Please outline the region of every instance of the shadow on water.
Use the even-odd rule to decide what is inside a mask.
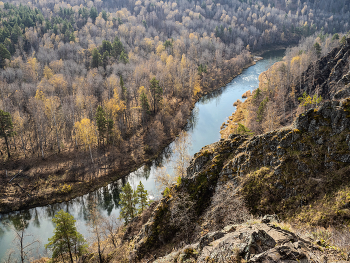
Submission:
[[[103,201],[101,203],[102,208],[107,211],[108,216],[110,215],[113,209],[115,204],[114,205],[113,197],[112,193],[109,191],[108,187],[104,187],[102,191],[103,191],[102,197]]]
[[[263,57],[265,59],[271,59],[275,61],[276,59],[275,60],[276,56],[278,58],[283,58],[284,54],[285,56],[286,49],[277,49],[279,50],[274,50],[268,51],[264,53],[263,53],[261,57]]]
[[[192,111],[188,119],[186,126],[185,125],[184,129],[187,133],[189,131],[193,131],[193,130],[198,122],[199,114],[198,108],[195,107]]]
[[[144,171],[145,175],[144,178],[148,179],[149,175],[150,177],[151,168],[155,166],[156,167],[162,167],[165,162],[172,156],[172,144],[169,144],[163,149],[162,153],[157,156],[153,161],[146,163],[147,164],[143,167],[146,167],[146,170]]]
[[[39,215],[37,208],[34,208],[34,212],[33,223],[35,227],[40,228],[40,224]]]
[[[224,87],[222,87],[211,92],[202,97],[199,101],[199,103],[201,103],[205,104],[209,102],[213,99],[219,98],[222,94],[224,91],[226,86]]]
[[[0,239],[5,233],[5,229],[4,231],[3,227],[0,227]]]

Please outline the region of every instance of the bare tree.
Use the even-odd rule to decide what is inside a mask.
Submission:
[[[29,260],[33,253],[32,252],[33,250],[38,249],[40,242],[38,239],[34,240],[33,236],[32,234],[28,234],[27,235],[26,230],[28,226],[28,221],[23,220],[25,219],[20,219],[19,224],[16,224],[16,227],[8,224],[9,228],[14,232],[15,236],[13,242],[15,245],[20,255],[20,262],[24,262],[28,260]],[[10,251],[9,253],[8,260],[10,263],[13,252]],[[27,242],[27,240],[30,236],[31,240]],[[37,246],[33,248],[34,244],[38,245]]]
[[[174,172],[176,177],[184,177],[186,174],[186,170],[190,162],[192,156],[188,153],[192,145],[191,138],[190,134],[183,130],[177,138],[174,143],[174,148],[173,152],[174,160],[173,166]]]
[[[107,241],[108,238],[112,243],[115,248],[117,247],[118,243],[118,228],[123,225],[122,224],[121,220],[116,217],[113,215],[107,218],[103,218],[102,222],[102,226],[103,230],[102,232],[104,237]]]
[[[93,200],[90,207],[89,212],[89,220],[88,224],[93,234],[92,240],[97,243],[97,247],[99,259],[99,262],[101,263],[104,261],[103,254],[104,250],[106,247],[106,242],[103,241],[103,229],[102,225],[105,219],[100,213],[97,208],[97,205],[95,200]]]

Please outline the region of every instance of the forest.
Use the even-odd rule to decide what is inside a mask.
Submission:
[[[3,143],[0,150],[3,166],[1,174],[4,180],[8,171],[16,172],[30,169],[28,176],[46,181],[55,174],[60,179],[73,182],[84,181],[139,165],[157,154],[165,144],[173,139],[185,124],[195,101],[202,95],[225,84],[253,62],[252,54],[277,46],[288,46],[319,31],[323,35],[349,31],[349,6],[346,0],[332,1],[256,1],[252,0],[184,1],[73,1],[34,0],[30,2],[16,0],[0,3],[1,28],[0,33],[0,79],[1,139]],[[59,191],[68,191],[70,186],[63,185]],[[52,185],[58,189],[59,183]]]

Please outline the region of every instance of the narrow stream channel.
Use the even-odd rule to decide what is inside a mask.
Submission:
[[[0,262],[3,262],[9,250],[12,249],[16,252],[16,246],[13,241],[14,237],[14,233],[11,227],[16,227],[23,218],[28,224],[26,234],[31,236],[25,237],[25,243],[29,243],[36,239],[41,241],[37,251],[35,251],[32,256],[36,258],[47,255],[44,246],[48,242],[48,238],[53,235],[54,226],[51,220],[55,213],[61,209],[67,211],[75,217],[78,230],[81,233],[88,239],[89,235],[89,229],[86,225],[87,217],[87,210],[89,195],[93,195],[98,201],[98,206],[101,213],[106,216],[112,215],[119,216],[119,193],[122,186],[128,180],[135,190],[140,180],[152,198],[159,196],[155,183],[154,175],[158,167],[162,165],[167,168],[167,171],[171,170],[171,155],[173,144],[172,142],[163,152],[160,157],[155,160],[151,164],[143,166],[136,171],[129,174],[125,179],[114,182],[92,193],[74,199],[70,201],[6,214],[0,214]],[[196,104],[188,124],[187,130],[192,139],[192,146],[190,152],[192,155],[197,152],[204,146],[220,140],[220,125],[231,115],[234,110],[233,104],[237,99],[241,99],[242,94],[248,90],[252,90],[258,87],[259,82],[258,78],[261,73],[266,70],[274,63],[281,60],[284,52],[284,50],[267,52],[263,55],[264,59],[257,62],[257,64],[248,68],[240,75],[227,85],[205,96]]]

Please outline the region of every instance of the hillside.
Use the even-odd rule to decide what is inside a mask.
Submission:
[[[346,64],[348,43],[320,59],[316,64],[320,71],[328,72],[328,75],[320,75],[317,80],[329,99],[317,107],[308,109],[297,116],[292,125],[259,135],[232,134],[216,143],[204,147],[196,154],[187,170],[187,175],[167,192],[161,201],[153,206],[149,218],[143,218],[141,226],[139,216],[128,226],[125,236],[132,241],[130,259],[138,261],[162,256],[154,262],[240,262],[244,260],[251,262],[286,262],[290,260],[309,262],[324,260],[331,262],[338,262],[348,259],[346,254],[349,234],[350,214],[349,206],[350,198],[350,99],[348,95],[347,70],[341,66]],[[254,220],[250,219],[270,214],[276,214],[268,220]],[[297,227],[279,223],[279,218]],[[306,229],[322,229],[312,231]]]
[[[323,34],[334,34],[335,38],[343,37],[333,33],[342,30],[349,30],[349,7],[345,0],[338,0],[331,4],[324,0],[315,3],[311,1],[247,1],[243,0],[195,1],[89,1],[77,0],[57,1],[53,0],[39,1],[14,0],[0,2],[0,103],[1,115],[11,116],[6,132],[1,131],[1,148],[0,191],[5,193],[0,199],[1,212],[66,200],[93,190],[125,175],[156,156],[170,142],[177,136],[186,122],[194,103],[204,94],[225,85],[245,67],[252,63],[251,52],[260,52],[278,45],[290,45],[321,30]],[[9,184],[10,179],[21,170],[21,175]]]

